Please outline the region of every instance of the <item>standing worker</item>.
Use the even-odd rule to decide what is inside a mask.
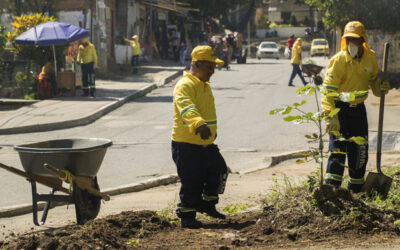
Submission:
[[[180,202],[176,211],[179,218],[181,218],[181,226],[184,228],[198,228],[202,226],[202,223],[196,220],[196,212],[201,212],[215,218],[225,219],[225,216],[217,211],[215,206],[218,202],[218,194],[222,194],[225,186],[227,175],[227,166],[217,146],[213,143],[217,134],[217,122],[215,105],[209,81],[214,72],[216,65],[222,66],[224,62],[216,57],[211,47],[207,46],[196,46],[192,52],[192,61],[190,71],[184,72],[182,79],[176,84],[173,95],[173,102],[174,120],[171,139],[172,139],[172,157],[177,167],[178,175],[181,181],[180,196]]]
[[[81,64],[82,74],[83,92],[83,96],[89,96],[94,97],[95,90],[95,73],[94,69],[98,69],[98,60],[96,51],[94,45],[86,38],[81,39],[81,44],[78,49],[77,62]]]
[[[139,63],[140,48],[139,37],[136,35],[135,35],[131,37],[134,40],[130,40],[126,38],[124,40],[130,44],[131,50],[131,55],[132,53],[131,60],[131,65],[133,68],[133,73],[136,74],[138,73]]]
[[[298,37],[293,45],[291,52],[291,56],[292,72],[289,81],[288,86],[294,86],[292,82],[296,75],[300,75],[299,76],[302,81],[304,85],[304,86],[308,84],[307,83],[304,78],[301,71],[300,66],[302,62],[300,61],[302,60],[301,58],[302,48],[301,50],[302,39]]]
[[[324,86],[328,92],[338,92],[343,94],[347,92],[362,91],[367,91],[370,87],[374,95],[379,97],[381,90],[386,94],[390,88],[390,84],[377,78],[378,70],[376,55],[367,45],[368,41],[363,24],[357,21],[353,21],[346,24],[341,42],[341,51],[336,54],[330,61],[324,82]],[[360,191],[364,183],[364,178],[368,157],[368,144],[362,145],[358,145],[354,142],[338,141],[334,135],[330,133],[330,138],[329,149],[338,149],[346,154],[332,153],[329,158],[326,173],[325,183],[337,186],[341,186],[344,170],[344,165],[347,154],[349,168],[349,176],[348,189],[356,193]],[[354,136],[360,136],[364,138],[368,141],[368,126],[366,110],[364,102],[368,96],[368,92],[356,92],[355,101],[344,102],[322,95],[322,108],[326,114],[336,108],[340,108],[339,113],[327,121],[327,132],[339,131],[343,137],[347,139]]]

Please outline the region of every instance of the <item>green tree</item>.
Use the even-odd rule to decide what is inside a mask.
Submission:
[[[216,18],[220,18],[226,16],[229,11],[230,10],[235,8],[238,4],[243,4],[248,3],[251,1],[249,0],[182,0],[181,2],[189,4],[192,8],[199,9],[202,16],[212,18],[212,17]]]
[[[305,0],[306,3],[320,11],[324,12],[323,22],[326,28],[333,28],[337,26],[344,27],[347,22],[354,20],[359,20],[369,29],[378,29],[391,32],[400,30],[400,21],[398,14],[400,11],[400,0],[323,0]]]
[[[20,7],[22,13],[38,13],[47,14],[51,16],[56,16],[58,9],[59,4],[66,0],[5,0],[11,5],[10,12],[15,15],[19,15],[18,11],[19,7]]]

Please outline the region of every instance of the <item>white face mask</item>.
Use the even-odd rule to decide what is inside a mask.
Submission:
[[[351,42],[349,42],[347,46],[347,49],[350,55],[350,57],[355,58],[357,56],[359,48],[357,45]]]

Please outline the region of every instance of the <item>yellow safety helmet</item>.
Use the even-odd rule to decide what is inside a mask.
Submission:
[[[346,37],[363,38],[364,41],[363,46],[366,50],[369,50],[368,43],[368,39],[365,32],[365,28],[363,24],[361,22],[357,21],[350,21],[352,22],[348,22],[345,27],[341,42],[341,50],[347,50]]]

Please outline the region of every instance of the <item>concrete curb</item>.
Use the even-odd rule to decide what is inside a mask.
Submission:
[[[66,121],[43,124],[30,125],[11,128],[0,129],[0,134],[4,135],[11,134],[42,132],[69,128],[86,125],[91,123],[100,118],[106,114],[118,108],[129,101],[142,97],[149,93],[160,86],[164,85],[178,76],[182,73],[182,70],[178,70],[178,71],[171,75],[161,80],[158,84],[154,83],[147,86],[137,91],[132,94],[114,101],[103,107],[84,117],[76,119]]]
[[[156,178],[152,178],[142,182],[130,184],[108,189],[101,190],[102,192],[112,196],[128,193],[137,192],[156,187],[163,185],[167,185],[172,184],[179,182],[179,178],[175,173],[170,175],[166,175]],[[294,154],[304,152],[306,151],[301,151],[297,152],[284,153],[280,155],[270,157],[270,163],[268,166],[255,168],[239,172],[234,172],[234,174],[242,175],[251,173],[265,169],[274,166],[283,161],[290,159],[302,157]],[[0,208],[0,218],[11,217],[26,214],[32,212],[32,204],[22,204],[24,205],[19,205],[2,208]],[[44,202],[42,203],[38,203],[38,211],[42,211],[44,207]],[[58,206],[55,203],[54,206]],[[59,205],[65,205],[64,203]]]
[[[269,157],[264,160],[267,163],[269,163],[265,166],[258,167],[247,169],[242,171],[234,172],[240,175],[248,174],[251,173],[269,168],[274,166],[282,162],[290,159],[301,158],[302,158],[302,156],[296,154],[306,153],[310,151],[297,151],[295,152],[289,152],[274,156]]]

